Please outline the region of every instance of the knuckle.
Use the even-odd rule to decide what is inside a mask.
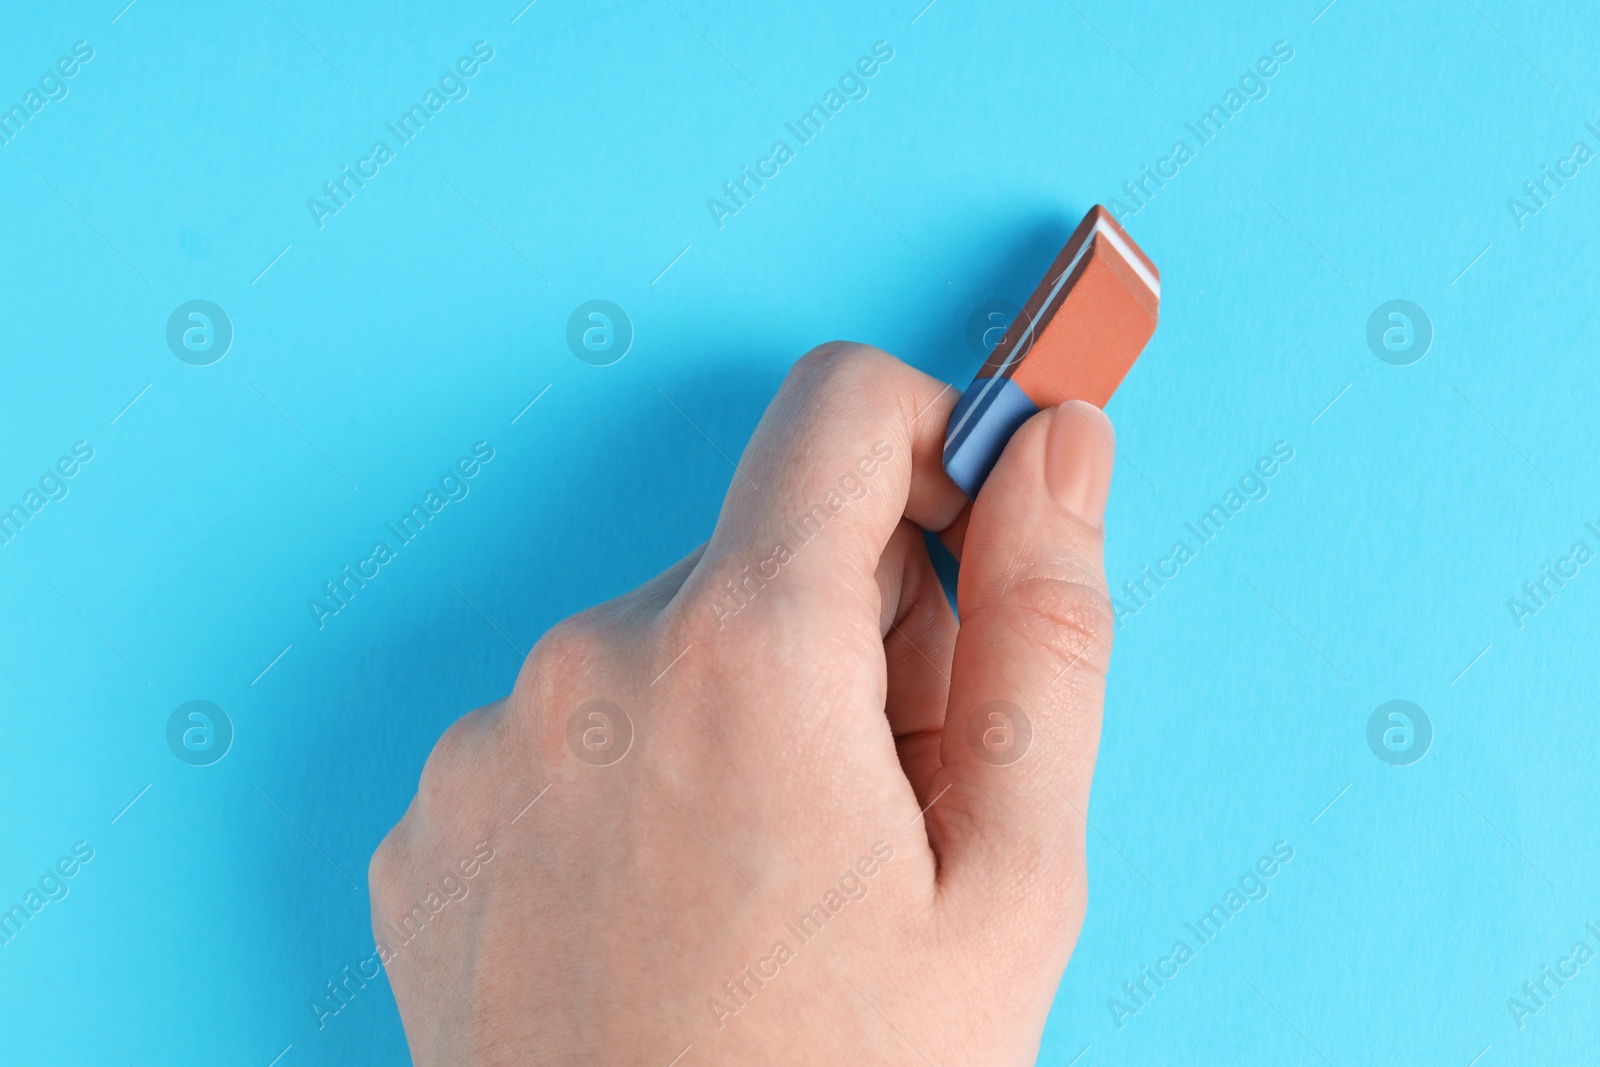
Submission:
[[[511,715],[508,727],[525,744],[536,761],[548,767],[571,759],[567,737],[568,717],[580,703],[592,697],[614,698],[621,680],[613,674],[613,649],[618,639],[613,618],[609,622],[601,609],[591,609],[559,622],[543,635],[528,656],[508,705]]]
[[[888,354],[872,346],[850,341],[831,341],[810,350],[796,362],[790,376],[792,381],[813,387],[848,387],[852,384],[861,384],[875,380],[878,376],[874,371],[884,361],[893,359]]]
[[[563,620],[552,627],[540,638],[526,659],[517,683],[517,689],[537,693],[552,685],[558,691],[567,690],[594,672],[601,661],[607,641],[605,628],[595,608]]]
[[[459,788],[457,768],[462,758],[464,718],[450,726],[436,743],[424,765],[419,779],[416,803],[422,810],[433,813],[448,809],[456,797]]]
[[[404,818],[385,837],[374,852],[368,867],[368,881],[372,912],[375,924],[392,919],[400,905],[402,877],[399,840],[406,832]]]
[[[796,363],[780,392],[781,407],[793,413],[809,412],[846,435],[888,434],[890,445],[897,447],[907,444],[908,426],[920,413],[911,399],[909,368],[896,357],[874,346],[835,340],[811,350]]]
[[[1083,662],[1103,674],[1108,667],[1113,640],[1114,618],[1108,598],[1102,588],[1074,578],[1042,576],[1023,579],[1012,589],[1012,601],[1015,608],[1014,625],[1024,636],[1049,652],[1063,663]]]

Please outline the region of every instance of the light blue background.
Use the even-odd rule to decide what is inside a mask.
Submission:
[[[1505,1001],[1599,922],[1595,564],[1518,629],[1505,602],[1600,520],[1594,329],[1600,163],[1591,163],[1519,230],[1505,202],[1600,120],[1592,6],[1473,0],[1173,4],[902,2],[752,8],[703,0],[533,4],[329,4],[106,2],[10,7],[0,19],[0,102],[9,107],[78,39],[96,56],[0,154],[0,496],[7,507],[79,439],[96,457],[1,553],[0,903],[10,905],[79,839],[97,855],[0,953],[0,1041],[6,1062],[260,1064],[403,1063],[403,1031],[382,979],[318,1031],[307,1001],[343,966],[371,954],[365,866],[447,723],[507,690],[524,650],[555,620],[652,575],[707,536],[735,456],[793,358],[837,335],[875,343],[960,386],[973,372],[965,321],[984,300],[1023,298],[1078,217],[1157,159],[1278,40],[1295,58],[1126,226],[1163,270],[1161,329],[1111,405],[1123,456],[1106,525],[1112,585],[1134,578],[1279,440],[1296,458],[1119,633],[1092,809],[1090,912],[1044,1039],[1043,1063],[1595,1063],[1600,963],[1588,966],[1519,1031]],[[470,490],[319,633],[304,604],[480,439],[497,450]],[[704,205],[879,39],[896,50],[869,88],[720,231]],[[496,58],[320,232],[304,204],[480,38]],[[1107,1003],[1279,840],[1295,858],[1149,1005],[1117,1029]],[[180,764],[163,740],[170,711],[196,697],[224,706],[238,731],[231,753],[208,769]],[[562,340],[568,312],[593,297],[626,307],[638,339],[615,367],[585,366]],[[196,369],[166,349],[167,315],[195,297],[226,307],[237,334],[225,360]],[[1421,363],[1389,367],[1365,346],[1367,315],[1393,297],[1425,307],[1437,336]],[[1397,769],[1367,749],[1366,718],[1391,697],[1421,704],[1437,733],[1423,761]]]

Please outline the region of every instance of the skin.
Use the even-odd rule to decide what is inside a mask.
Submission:
[[[534,648],[508,697],[462,718],[436,744],[409,809],[370,862],[374,927],[416,1064],[1030,1064],[1087,907],[1084,834],[1112,633],[1098,525],[1110,476],[1110,449],[1074,444],[1064,420],[1089,416],[1109,443],[1109,424],[1088,406],[1041,412],[1018,431],[970,508],[939,461],[955,391],[875,349],[835,342],[797,362],[742,455],[710,542],[640,589],[557,624]],[[920,529],[935,530],[961,558],[958,625],[930,563]],[[409,941],[396,928],[433,891],[450,898]],[[821,529],[804,542],[795,527],[820,503]],[[743,604],[725,583],[746,581]]]

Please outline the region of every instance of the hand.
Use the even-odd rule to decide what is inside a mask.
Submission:
[[[941,470],[941,447],[955,392],[876,349],[836,342],[809,353],[791,372],[742,456],[710,542],[636,591],[557,624],[532,651],[509,696],[454,723],[428,758],[415,800],[371,860],[374,930],[417,1064],[1030,1064],[1086,909],[1084,830],[1112,633],[1099,530],[1114,458],[1110,425],[1098,408],[1076,403],[1038,414],[1018,431],[971,508]],[[959,628],[925,550],[921,529],[936,530],[960,556]]]

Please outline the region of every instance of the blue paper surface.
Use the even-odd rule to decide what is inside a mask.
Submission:
[[[0,354],[0,508],[22,507],[1,545],[0,909],[49,889],[0,949],[0,1032],[7,1063],[406,1063],[403,1031],[382,977],[320,1021],[310,1001],[371,951],[366,861],[406,805],[431,744],[456,716],[507,691],[524,653],[550,624],[652,576],[708,536],[735,457],[793,358],[835,336],[871,342],[964,389],[994,306],[1021,303],[1085,209],[1106,202],[1163,272],[1161,327],[1110,405],[1121,455],[1107,519],[1107,566],[1120,617],[1088,837],[1092,903],[1042,1044],[1044,1064],[1593,1063],[1600,963],[1531,1001],[1524,989],[1600,930],[1595,656],[1600,569],[1594,243],[1600,218],[1600,12],[1580,3],[970,4],[503,3],[110,3],[14,6],[0,17]],[[1293,851],[1209,941],[1188,930],[1277,847]],[[446,502],[407,540],[388,533],[433,491]],[[838,86],[845,100],[820,128],[790,131]],[[840,87],[876,44],[893,58]]]

